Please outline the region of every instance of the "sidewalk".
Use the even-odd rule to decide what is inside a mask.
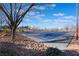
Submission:
[[[72,50],[79,50],[79,39],[77,40],[76,41],[76,36],[74,34],[74,37],[67,48],[67,49]]]

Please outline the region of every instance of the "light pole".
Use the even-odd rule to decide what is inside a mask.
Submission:
[[[78,3],[76,3],[76,40],[78,40]]]

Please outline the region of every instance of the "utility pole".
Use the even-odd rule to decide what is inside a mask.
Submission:
[[[76,40],[78,40],[78,3],[76,3]]]

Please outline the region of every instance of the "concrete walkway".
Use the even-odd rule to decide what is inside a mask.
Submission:
[[[43,43],[47,46],[50,47],[55,47],[62,50],[66,49],[68,44],[72,38],[72,35],[70,33],[66,33],[66,34],[56,37],[56,38],[45,41],[37,37],[30,35],[22,34],[20,35],[27,36],[32,39],[38,42]]]

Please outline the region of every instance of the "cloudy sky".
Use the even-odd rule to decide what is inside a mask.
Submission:
[[[57,3],[49,4],[41,4],[43,3],[39,4],[41,3],[37,4],[36,5],[32,7],[32,11],[29,11],[28,13],[23,20],[23,22],[19,25],[22,26],[29,26],[41,28],[49,28],[47,29],[56,28],[61,28],[75,26],[76,24],[76,4],[72,3],[59,3],[55,4]]]

